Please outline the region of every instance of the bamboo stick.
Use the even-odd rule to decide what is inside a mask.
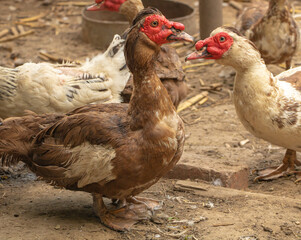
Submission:
[[[27,31],[23,33],[17,34],[19,35],[10,36],[0,39],[0,43],[14,40],[27,35],[34,33],[34,30],[31,30]]]
[[[86,6],[91,5],[91,1],[89,2],[77,2],[69,1],[67,2],[60,2],[56,3],[56,5],[61,6],[67,6],[71,5],[76,6]]]
[[[15,36],[19,35],[19,33],[17,29],[15,28],[17,27],[13,27],[10,29],[13,35]]]
[[[1,31],[0,32],[0,38],[5,36],[6,35],[10,32],[9,29],[5,29]]]
[[[48,10],[47,12],[41,13],[38,15],[32,17],[20,19],[19,21],[24,23],[25,22],[30,22],[35,21],[39,19],[44,17],[49,14]]]
[[[202,87],[203,86],[206,84],[204,82],[200,77],[199,81]]]
[[[33,28],[41,28],[46,26],[46,24],[39,22],[16,22],[14,23],[18,25],[21,26],[19,25],[27,26]]]
[[[201,90],[212,91],[220,91],[223,85],[222,83],[215,83],[211,84],[206,86],[206,85],[200,87]]]
[[[18,29],[20,33],[24,33],[25,31],[24,27],[21,25],[17,25],[17,29]]]
[[[62,63],[68,62],[76,64],[82,64],[79,61],[73,60],[66,58],[57,57],[57,56],[50,54],[43,50],[42,50],[40,51],[39,52],[39,56],[43,59],[47,58],[47,60],[50,60],[55,62]]]
[[[64,62],[64,59],[50,54],[43,50],[39,51],[39,54],[44,57],[48,58],[48,60],[51,60],[56,62],[60,62],[60,63]]]
[[[203,92],[189,99],[184,102],[179,104],[177,111],[178,113],[189,107],[198,102],[204,98],[206,98],[208,96],[208,92],[206,91],[204,92]]]
[[[202,66],[210,65],[214,64],[214,61],[205,61],[207,62],[203,62],[195,64],[187,65],[183,66],[184,71],[186,69],[187,69],[195,67]]]
[[[206,97],[202,99],[197,103],[200,105],[201,105],[208,101],[208,99],[210,98]]]

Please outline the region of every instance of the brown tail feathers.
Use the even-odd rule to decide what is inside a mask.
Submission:
[[[0,162],[1,162],[3,166],[8,166],[13,165],[19,162],[20,161],[27,163],[27,159],[29,159],[25,156],[28,156],[29,143],[11,141],[9,140],[0,140]]]
[[[8,118],[4,120],[0,119],[0,165],[10,165],[15,164],[20,161],[24,162],[29,165],[31,165],[31,156],[33,149],[32,143],[35,136],[42,130],[47,126],[51,125],[59,119],[63,117],[63,115],[55,114],[47,114],[39,115],[33,114],[29,114],[23,117],[16,117]]]

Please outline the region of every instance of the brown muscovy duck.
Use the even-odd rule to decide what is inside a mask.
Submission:
[[[187,96],[188,92],[188,88],[187,84],[185,80],[185,74],[182,68],[182,64],[178,55],[175,49],[171,47],[167,46],[161,46],[161,50],[155,65],[156,72],[169,94],[176,108],[182,100]],[[101,10],[114,11],[118,12],[125,16],[131,24],[136,15],[140,11],[144,8],[143,3],[139,0],[95,0],[96,4],[93,5],[87,8],[87,10],[92,11],[97,11]],[[129,102],[133,89],[133,80],[131,77],[124,90],[121,94],[125,102]]]
[[[236,71],[233,93],[234,104],[236,109],[237,114],[243,125],[254,135],[276,145],[281,146],[287,149],[283,162],[279,167],[271,168],[262,171],[256,179],[268,180],[289,174],[296,174],[297,178],[297,182],[301,180],[301,171],[296,171],[296,166],[301,166],[301,162],[296,159],[296,151],[301,151],[301,117],[300,113],[301,109],[301,67],[290,69],[274,77],[272,73],[268,70],[259,52],[252,42],[242,36],[236,29],[227,27],[220,27],[213,31],[210,37],[196,44],[196,51],[187,57],[188,60],[203,58],[208,59],[214,59],[218,63],[224,65],[232,66]]]
[[[290,12],[291,8],[288,0],[269,0],[269,3],[260,1],[244,9],[238,18],[238,20],[235,26],[239,31],[255,44],[266,64],[279,64],[285,62],[286,64],[286,69],[290,69],[293,56],[297,53],[299,42],[299,30],[298,26]]]
[[[168,21],[158,9],[148,8],[141,11],[134,20],[131,28],[128,33],[125,48],[125,55],[127,64],[133,75],[134,89],[130,104],[98,104],[88,105],[77,109],[65,115],[61,114],[50,114],[38,115],[31,113],[23,117],[9,118],[1,122],[0,131],[0,156],[4,164],[10,164],[20,161],[24,162],[36,175],[53,184],[71,190],[85,191],[93,194],[94,209],[103,224],[115,230],[127,230],[137,221],[148,217],[149,209],[154,209],[159,205],[158,201],[133,197],[155,183],[175,165],[182,155],[184,143],[184,125],[154,69],[154,62],[158,56],[162,44],[175,41],[187,41],[192,42],[192,37],[184,32],[184,25]],[[122,205],[119,209],[108,210],[104,204],[103,197],[119,200]]]

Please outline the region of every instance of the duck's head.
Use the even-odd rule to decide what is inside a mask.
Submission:
[[[139,12],[140,11],[144,8],[143,4],[141,0],[95,0],[95,4],[86,8],[87,11],[99,11],[104,10],[114,12],[118,12],[126,17],[130,24]]]
[[[184,32],[185,27],[182,23],[169,21],[170,20],[166,19],[164,15],[160,14],[156,13],[158,14],[153,14],[145,17],[141,23],[141,24],[139,28],[140,33],[144,33],[149,39],[158,45],[160,45],[171,42],[178,41],[182,41],[193,42],[193,37]]]
[[[211,33],[210,37],[203,40],[198,41],[195,46],[196,51],[192,53],[186,57],[186,60],[191,60],[203,58],[206,59],[216,59],[214,60],[220,59],[224,56],[223,55],[229,51],[233,44],[234,40],[238,34],[233,32],[233,29],[230,33],[230,30],[223,27],[220,27],[215,30]]]
[[[234,67],[248,64],[249,60],[257,59],[261,60],[260,54],[254,44],[243,36],[239,31],[232,27],[219,27],[213,31],[210,35],[210,37],[203,40],[198,41],[195,46],[196,51],[188,55],[185,60],[206,59],[212,59],[216,60],[221,64],[226,65],[230,65]]]
[[[95,4],[92,5],[88,7],[87,8],[88,11],[98,11],[105,10],[118,12],[120,7],[126,0],[95,0]]]
[[[193,42],[193,37],[188,34],[184,31],[185,27],[182,23],[170,21],[156,8],[146,8],[139,12],[139,13],[133,21],[132,26],[129,30],[128,34],[133,37],[142,39],[145,41],[149,42],[150,45],[154,44],[159,46],[163,44],[172,42],[176,41],[180,41]]]
[[[126,52],[130,52],[130,54],[126,54],[126,57],[131,55],[134,57],[140,56],[142,58],[150,55],[147,50],[158,52],[162,44],[168,43],[176,41],[182,41],[193,42],[193,37],[183,31],[185,28],[183,24],[176,22],[169,21],[158,9],[154,8],[146,8],[139,12],[136,17],[133,21],[132,25],[128,32],[127,36],[126,47]]]

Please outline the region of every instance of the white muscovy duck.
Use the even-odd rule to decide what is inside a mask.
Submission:
[[[23,116],[26,109],[39,114],[42,113],[65,113],[83,105],[90,103],[117,102],[121,102],[120,93],[124,88],[129,78],[130,74],[125,64],[123,51],[125,40],[118,35],[115,35],[113,40],[107,50],[102,54],[100,54],[80,66],[67,64],[60,64],[56,65],[48,63],[27,63],[16,68],[10,68],[0,67],[0,117],[5,118],[13,116]]]
[[[255,44],[266,64],[279,64],[285,62],[286,64],[286,69],[290,69],[293,56],[295,55],[298,49],[299,41],[299,28],[291,13],[291,7],[288,0],[269,0],[269,3],[260,1],[244,9],[239,16],[235,26],[239,31]]]
[[[283,175],[296,173],[297,181],[301,181],[301,171],[296,171],[296,166],[301,166],[301,162],[296,159],[296,151],[301,151],[301,67],[292,69],[275,76],[268,70],[259,52],[253,43],[241,35],[236,29],[229,27],[220,27],[213,31],[210,38],[197,42],[195,51],[188,56],[186,60],[200,59],[198,58],[213,59],[219,64],[232,66],[236,71],[233,93],[234,103],[238,116],[244,126],[254,135],[276,145],[281,146],[287,149],[283,162],[279,167],[264,170],[256,179],[269,180]]]

